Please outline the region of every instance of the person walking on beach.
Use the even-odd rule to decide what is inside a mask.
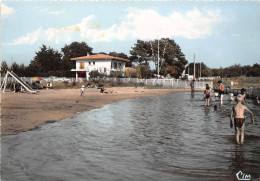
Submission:
[[[195,79],[193,79],[190,83],[191,91],[194,92],[194,85]]]
[[[240,129],[241,131],[241,144],[243,144],[244,140],[245,122],[244,112],[245,110],[249,112],[251,115],[251,120],[253,124],[254,122],[254,117],[252,112],[245,106],[240,103],[243,101],[243,97],[240,93],[237,97],[237,104],[236,106],[232,108],[232,110],[230,118],[230,126],[232,129],[233,125],[232,120],[234,116],[234,123],[236,134],[236,141],[239,145],[240,143],[239,139],[240,133]]]
[[[220,99],[220,105],[223,105],[223,101],[224,91],[224,85],[223,85],[221,80],[219,80],[218,83],[218,87],[217,88],[219,93]]]
[[[86,86],[82,85],[81,90],[81,95],[79,96],[83,96],[84,94],[84,87]]]
[[[210,88],[208,84],[206,84],[206,89],[204,91],[205,105],[206,106],[210,106],[211,92]]]

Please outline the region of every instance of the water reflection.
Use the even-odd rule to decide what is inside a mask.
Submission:
[[[195,92],[193,91],[190,92],[191,98],[194,98]]]
[[[244,157],[245,151],[244,147],[242,146],[244,145],[241,145],[235,144],[233,148],[234,149],[232,153],[231,151],[231,166],[230,164],[229,168],[231,171],[231,179],[233,180],[237,180],[236,174],[240,171],[245,171],[246,167],[245,163],[246,161]]]
[[[209,108],[211,107],[205,106],[204,111],[205,115],[207,116],[209,113],[211,109]]]

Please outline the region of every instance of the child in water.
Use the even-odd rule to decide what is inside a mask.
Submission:
[[[243,97],[243,99],[242,104],[245,105],[247,104],[246,99],[246,89],[242,88],[241,90],[241,94]]]
[[[206,106],[210,106],[210,100],[211,92],[210,88],[208,84],[206,84],[206,90],[204,90],[205,105]]]
[[[243,97],[240,93],[237,97],[237,105],[234,107],[233,107],[230,118],[230,125],[231,129],[233,127],[232,120],[234,116],[235,120],[234,118],[234,124],[236,132],[236,141],[239,145],[240,128],[241,130],[241,144],[243,144],[244,140],[245,122],[244,114],[244,110],[248,111],[251,115],[251,120],[253,124],[254,122],[254,117],[252,112],[245,106],[240,103],[243,101]]]
[[[255,101],[253,101],[257,104],[260,104],[260,101],[259,96],[256,96],[255,99]]]

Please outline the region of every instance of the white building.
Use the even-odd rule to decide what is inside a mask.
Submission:
[[[71,58],[71,60],[76,62],[76,69],[74,69],[70,70],[76,73],[76,79],[78,82],[78,78],[85,77],[89,80],[89,73],[92,71],[96,70],[100,73],[108,75],[110,75],[111,70],[112,71],[121,71],[124,75],[125,66],[126,62],[130,61],[129,60],[117,57],[115,57],[103,54],[98,54],[94,55],[89,55],[81,57]]]

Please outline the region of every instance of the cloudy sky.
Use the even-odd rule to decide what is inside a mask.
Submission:
[[[15,62],[19,64],[23,63],[28,65],[42,45],[42,43],[61,52],[61,48],[75,41],[79,42],[84,41],[93,48],[93,53],[104,52],[108,53],[114,51],[119,53],[123,52],[127,55],[138,39],[145,40],[153,40],[159,38],[170,38],[175,40],[180,46],[188,61],[193,62],[194,53],[196,62],[203,62],[209,67],[213,68],[226,67],[234,64],[249,65],[260,62],[260,1],[211,1],[207,2],[203,1],[125,1],[117,2],[112,1],[108,2],[100,1],[2,1],[1,6],[1,59],[7,61],[8,64]]]

